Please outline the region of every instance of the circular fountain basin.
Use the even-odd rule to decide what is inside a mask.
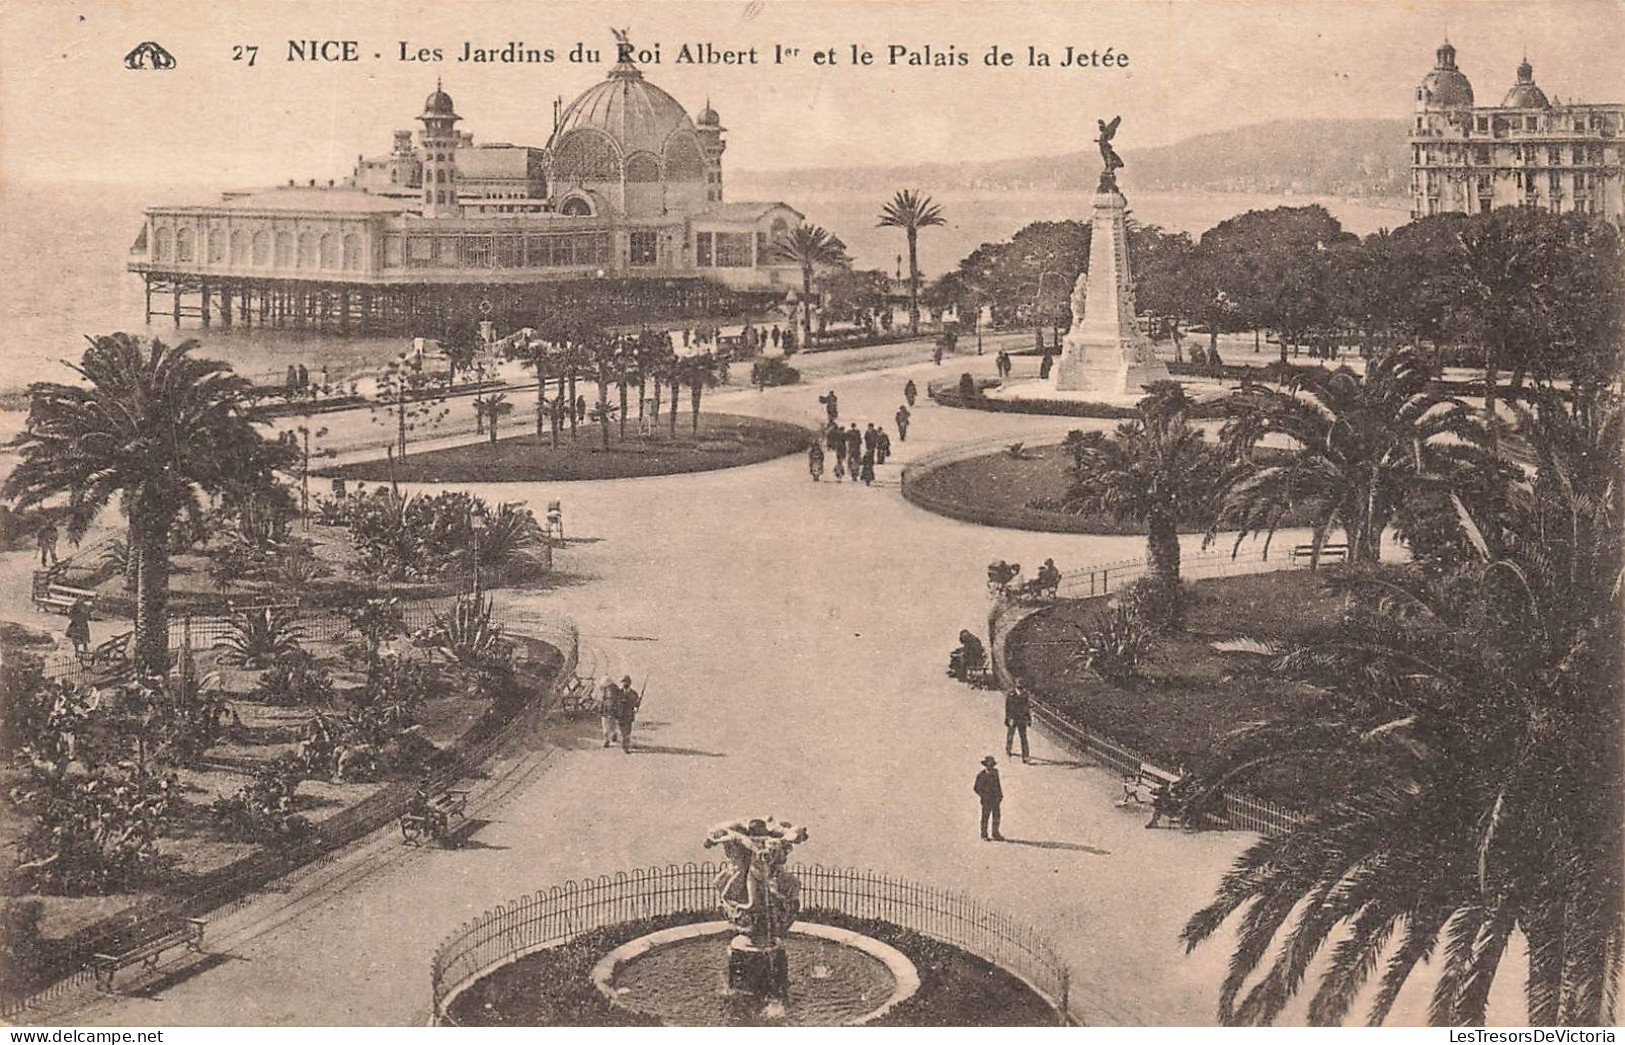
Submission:
[[[727,984],[728,946],[736,932],[725,922],[715,921],[675,927],[636,938],[606,954],[593,968],[591,976],[596,987],[612,1004],[659,1018],[668,1024],[692,1026],[750,1025],[824,1026],[861,1024],[875,1019],[919,990],[920,980],[913,963],[897,949],[862,934],[816,923],[797,922],[784,941],[789,966],[790,994],[788,1005],[729,991]]]

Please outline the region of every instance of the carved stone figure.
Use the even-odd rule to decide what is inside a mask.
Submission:
[[[1100,149],[1104,168],[1100,181],[1101,191],[1115,186],[1115,171],[1125,166],[1124,162],[1111,144],[1121,122],[1122,116],[1116,116],[1109,124],[1102,120],[1096,120],[1101,134],[1096,140]]]
[[[704,842],[706,848],[720,846],[729,865],[713,879],[720,906],[737,935],[729,946],[728,983],[734,989],[782,998],[788,996],[788,966],[781,942],[800,913],[800,881],[785,868],[792,848],[808,838],[807,830],[769,817],[728,822],[711,829]]]

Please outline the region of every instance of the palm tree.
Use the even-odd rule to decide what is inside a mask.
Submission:
[[[1625,935],[1620,691],[1625,676],[1620,640],[1624,503],[1619,405],[1606,405],[1595,422],[1571,417],[1549,396],[1532,411],[1521,411],[1508,458],[1534,462],[1532,474],[1519,473],[1498,515],[1473,517],[1458,500],[1460,524],[1477,561],[1439,578],[1408,567],[1368,568],[1340,582],[1355,609],[1334,632],[1280,659],[1276,669],[1324,689],[1331,711],[1321,720],[1265,723],[1231,735],[1220,757],[1192,777],[1199,796],[1245,779],[1264,765],[1292,760],[1318,774],[1335,765],[1343,782],[1299,827],[1257,842],[1223,879],[1213,902],[1190,919],[1182,939],[1194,948],[1246,905],[1219,1003],[1224,1023],[1269,1023],[1295,994],[1310,963],[1336,930],[1339,934],[1308,1010],[1312,1024],[1339,1024],[1381,965],[1368,1020],[1380,1025],[1418,963],[1443,950],[1428,1017],[1436,1025],[1482,1025],[1491,984],[1514,931],[1527,939],[1526,1007],[1532,1025],[1612,1025]],[[1241,989],[1273,951],[1273,963],[1245,994]]]
[[[494,446],[498,439],[498,419],[513,411],[513,404],[509,402],[505,393],[498,392],[475,400],[476,413],[489,424],[488,435],[490,444]]]
[[[1147,527],[1147,561],[1149,574],[1177,586],[1180,576],[1179,525],[1200,518],[1211,498],[1218,467],[1217,456],[1200,431],[1186,423],[1188,403],[1180,386],[1174,382],[1156,382],[1139,404],[1140,418],[1120,425],[1115,433],[1072,431],[1062,445],[1072,459],[1070,485],[1061,505],[1076,513],[1107,513],[1118,519],[1138,521]]]
[[[722,382],[727,373],[727,363],[715,354],[709,352],[690,356],[679,356],[674,374],[690,389],[692,432],[697,435],[701,402],[704,388],[713,387]],[[674,392],[673,416],[676,413]]]
[[[538,382],[535,417],[536,437],[540,441],[546,424],[550,429],[553,448],[558,448],[559,436],[556,411],[552,413],[553,421],[549,426],[546,394],[551,360],[554,350],[547,342],[539,338],[527,340],[516,346],[516,354],[522,365],[536,372]]]
[[[896,227],[906,231],[909,260],[910,334],[916,338],[919,334],[919,273],[917,252],[918,234],[921,228],[945,225],[941,207],[933,203],[929,196],[924,196],[912,189],[898,192],[882,209],[877,227]]]
[[[812,336],[811,315],[812,285],[815,268],[819,266],[838,267],[850,264],[845,245],[840,239],[821,227],[803,223],[772,244],[771,254],[774,259],[796,263],[801,267],[803,278],[803,347],[810,347]]]
[[[1487,431],[1463,402],[1428,390],[1431,375],[1423,358],[1412,349],[1400,349],[1373,358],[1363,379],[1345,368],[1307,386],[1307,396],[1255,384],[1233,394],[1222,439],[1242,465],[1226,480],[1227,490],[1217,524],[1234,522],[1238,529],[1237,542],[1256,531],[1273,534],[1284,511],[1295,505],[1309,505],[1314,517],[1314,564],[1331,527],[1340,526],[1348,537],[1350,561],[1370,564],[1380,561],[1382,536],[1406,491],[1424,480],[1446,476],[1467,463],[1482,460]],[[1291,439],[1297,450],[1285,461],[1253,462],[1250,453],[1263,438],[1274,435]]]
[[[0,492],[23,508],[65,495],[69,537],[78,540],[116,493],[129,522],[130,552],[137,566],[135,660],[145,671],[162,674],[167,666],[168,536],[179,513],[198,508],[198,491],[216,493],[231,484],[257,479],[268,484],[274,470],[293,468],[296,451],[290,444],[261,437],[248,411],[249,384],[223,363],[194,357],[195,341],[171,346],[121,333],[94,338],[75,370],[85,381],[82,386],[40,382],[30,386],[31,408],[27,427],[12,444],[23,459]]]

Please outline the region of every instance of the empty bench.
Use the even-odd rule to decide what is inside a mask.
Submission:
[[[1319,562],[1344,562],[1348,561],[1349,547],[1347,543],[1329,543],[1321,545],[1319,558]],[[1292,551],[1292,559],[1294,564],[1314,561],[1314,548],[1312,544],[1296,545]]]
[[[55,612],[66,614],[82,599],[88,600],[93,604],[97,593],[92,589],[67,584],[57,579],[48,571],[35,573],[32,594],[32,600],[37,609],[43,612]]]
[[[81,657],[82,663],[89,667],[100,668],[121,669],[128,664],[128,649],[133,637],[133,632],[124,632],[98,644]]]
[[[175,946],[184,945],[188,952],[202,953],[205,921],[195,918],[187,918],[164,933],[116,953],[97,953],[91,958],[98,991],[112,993],[115,974],[120,970],[139,962],[150,971],[155,971],[164,953]]]
[[[452,817],[466,818],[468,791],[447,789],[416,805],[400,817],[400,827],[403,837],[403,843],[420,846],[426,841],[439,841],[449,830]]]

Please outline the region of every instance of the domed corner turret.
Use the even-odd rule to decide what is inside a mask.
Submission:
[[[1502,101],[1502,108],[1550,108],[1551,104],[1544,92],[1534,82],[1532,66],[1525,55],[1517,70],[1517,79]]]
[[[713,128],[720,129],[720,115],[712,108],[709,98],[696,121],[697,125],[702,128]]]
[[[426,97],[423,114],[418,119],[443,119],[455,121],[462,119],[454,111],[453,99],[444,91],[442,82],[437,78],[436,89]]]
[[[1424,78],[1417,91],[1417,108],[1425,110],[1456,109],[1471,109],[1474,105],[1474,94],[1469,79],[1455,66],[1456,50],[1446,39],[1436,51],[1436,66]]]

